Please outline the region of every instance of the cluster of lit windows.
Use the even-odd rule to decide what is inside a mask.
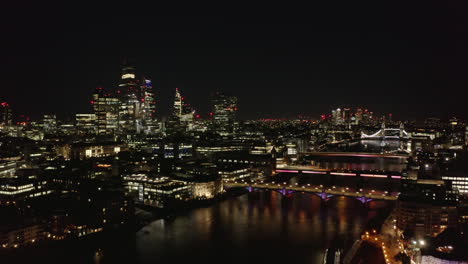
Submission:
[[[442,176],[443,181],[444,180],[448,180],[452,181],[452,183],[453,187],[458,189],[460,193],[464,194],[467,193],[468,193],[468,177],[456,177],[446,176]]]
[[[225,146],[223,147],[197,147],[196,150],[197,152],[202,153],[211,153],[218,152],[231,151],[242,150],[245,148],[242,146]]]
[[[218,162],[222,162],[237,163],[252,164],[261,165],[265,165],[268,164],[264,161],[260,162],[260,161],[258,162],[245,160],[229,159],[219,159]]]

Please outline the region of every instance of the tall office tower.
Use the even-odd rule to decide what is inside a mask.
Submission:
[[[233,96],[228,96],[220,92],[216,92],[212,97],[212,104],[213,124],[215,131],[221,134],[233,134],[234,130],[235,123],[237,110],[238,110],[237,105],[237,97]]]
[[[178,88],[176,88],[173,107],[172,124],[173,127],[178,130],[188,130],[192,129],[193,125],[194,117],[195,112],[192,107],[188,104],[183,96],[182,97]]]
[[[344,116],[344,114],[341,108],[337,108],[336,110],[332,110],[332,119],[334,124],[343,124]]]
[[[84,114],[76,114],[75,117],[75,127],[77,131],[83,134],[95,134],[96,132],[96,115],[94,114],[88,114],[82,113]]]
[[[56,131],[57,127],[57,122],[55,113],[50,115],[44,115],[43,118],[43,124],[44,132],[49,133]]]
[[[118,96],[121,96],[133,93],[135,94],[139,93],[138,88],[136,76],[136,71],[134,67],[130,65],[127,61],[124,61],[121,74],[121,80],[118,88],[117,91]]]
[[[96,129],[97,133],[101,135],[106,134],[113,134],[116,130],[118,126],[118,119],[120,100],[116,97],[111,96],[111,94],[106,94],[102,87],[98,87],[93,94],[93,99],[91,103],[93,106],[93,111],[95,115],[95,119]]]
[[[174,96],[173,113],[173,117],[179,119],[182,114],[182,111],[183,99],[180,93],[178,88],[176,88],[175,97]]]
[[[138,132],[141,128],[141,124],[140,120],[137,120],[140,112],[140,104],[141,90],[138,86],[134,67],[130,65],[125,61],[122,69],[121,80],[117,92],[117,96],[120,100],[119,112],[118,121],[118,128],[119,132],[124,133],[129,133]]]
[[[338,124],[342,124],[343,122],[343,112],[341,108],[337,108],[336,113],[337,117],[336,122]]]
[[[344,122],[349,122],[351,118],[351,109],[349,108],[344,108],[343,111],[343,118]]]
[[[7,126],[12,124],[12,111],[10,106],[7,102],[4,102],[0,103],[0,126]]]
[[[364,124],[368,124],[372,122],[372,112],[369,112],[368,109],[365,109],[362,115],[362,121]]]
[[[331,113],[332,121],[335,125],[336,123],[338,118],[337,116],[337,112],[336,110],[332,110]]]
[[[140,116],[142,120],[142,124],[145,130],[149,132],[153,131],[157,127],[156,112],[156,106],[155,95],[153,89],[151,80],[147,78],[142,78],[141,93],[141,99]]]
[[[363,109],[360,107],[358,107],[355,114],[356,122],[358,124],[362,122],[363,116]]]

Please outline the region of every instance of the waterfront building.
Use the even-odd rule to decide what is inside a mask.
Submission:
[[[196,177],[192,178],[191,183],[191,190],[193,199],[212,199],[223,192],[223,184],[221,178],[216,175],[210,177],[206,176],[200,177]]]
[[[239,164],[238,166],[233,166],[220,168],[218,169],[218,173],[221,177],[224,183],[225,182],[243,180],[249,180],[254,174],[252,168],[248,165],[243,165]]]
[[[168,177],[160,176],[162,177],[150,177],[145,174],[130,174],[132,175],[127,175],[122,178],[125,187],[126,193],[134,198],[135,202],[146,205],[157,207],[164,207],[174,201],[184,201],[191,198],[191,188],[188,182],[173,180]]]
[[[458,192],[452,189],[449,183],[439,180],[429,180],[421,179],[419,180],[405,180],[402,184],[402,188],[401,193],[397,202],[397,227],[401,230],[414,234],[413,237],[420,238],[427,236],[435,237],[448,228],[456,228],[458,224],[457,210],[458,200]]]
[[[254,175],[262,177],[267,176],[271,176],[274,171],[276,167],[276,159],[273,153],[265,154],[250,154],[245,151],[236,151],[234,152],[223,152],[217,153],[214,157],[215,162],[216,160],[216,165],[219,171],[224,171],[231,168],[235,168],[236,169],[242,166],[251,170],[252,176]]]
[[[46,234],[45,230],[47,226],[41,223],[14,223],[16,224],[4,225],[0,226],[0,244],[1,248],[15,248],[22,247],[28,245],[32,245],[46,238]]]

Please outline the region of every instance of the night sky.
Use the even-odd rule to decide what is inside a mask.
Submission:
[[[175,87],[179,88],[188,101],[205,116],[209,110],[209,94],[217,89],[239,97],[239,114],[242,119],[259,118],[294,117],[302,114],[317,117],[337,106],[363,106],[378,113],[393,113],[396,119],[457,116],[468,118],[466,90],[468,86],[468,29],[467,8],[459,3],[440,1],[442,5],[394,6],[378,5],[322,6],[278,8],[274,11],[264,8],[253,10],[248,6],[239,8],[219,7],[215,12],[202,8],[180,11],[174,8],[138,6],[126,10],[104,9],[87,13],[94,8],[80,8],[60,6],[35,6],[24,3],[20,6],[4,8],[1,18],[2,49],[0,77],[2,81],[0,99],[9,101],[16,113],[36,117],[44,113],[56,113],[61,117],[81,112],[91,112],[89,103],[93,89],[99,85],[110,88],[118,84],[123,58],[131,58],[139,72],[153,79],[158,103],[158,113],[168,115]]]

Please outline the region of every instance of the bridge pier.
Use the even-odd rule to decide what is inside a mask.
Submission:
[[[358,200],[364,204],[368,204],[367,203],[374,200],[372,198],[368,198],[364,196],[360,197],[356,199]]]
[[[280,190],[280,193],[284,196],[288,195],[287,194],[287,192],[285,188],[284,188]]]
[[[330,198],[334,196],[334,195],[326,193],[327,192],[321,192],[323,193],[319,193],[321,194],[319,195],[321,199],[326,201]]]

